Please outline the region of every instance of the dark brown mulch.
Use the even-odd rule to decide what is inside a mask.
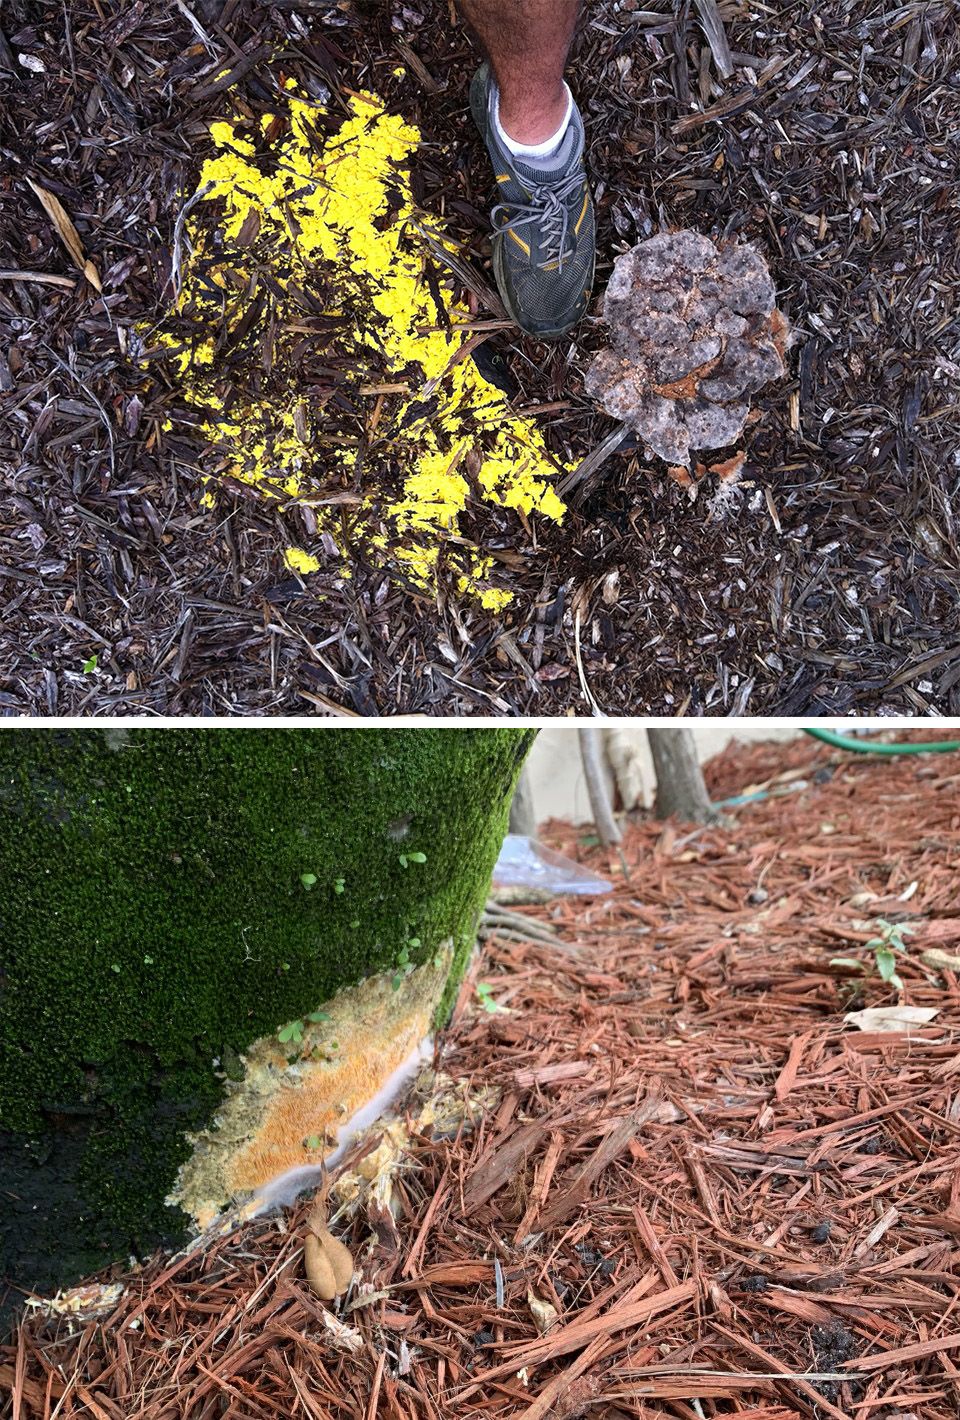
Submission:
[[[485,259],[490,170],[466,115],[465,92],[476,54],[446,1],[280,0],[45,4],[6,0],[0,23],[0,269],[77,275],[25,179],[52,190],[73,218],[106,293],[0,278],[0,583],[0,711],[10,714],[532,713],[603,711],[714,714],[960,711],[958,323],[960,39],[950,3],[804,2],[752,17],[745,5],[721,7],[736,67],[730,81],[716,83],[696,5],[590,0],[570,70],[586,120],[598,203],[601,287],[617,251],[666,224],[751,238],[765,250],[797,337],[787,383],[770,391],[750,439],[743,488],[721,516],[708,513],[709,489],[694,503],[658,468],[621,449],[579,493],[563,529],[540,527],[534,552],[519,525],[475,528],[496,545],[517,609],[499,618],[413,596],[375,569],[361,567],[345,590],[321,575],[322,601],[284,570],[279,551],[301,516],[240,499],[209,515],[198,508],[201,447],[157,440],[173,395],[160,372],[148,381],[123,353],[136,323],[162,311],[174,221],[205,149],[205,122],[229,112],[229,97],[208,92],[223,67],[241,66],[237,92],[259,107],[271,103],[278,74],[377,90],[423,128],[416,183],[424,208],[442,214],[479,269]],[[484,348],[507,362],[519,406],[566,405],[542,418],[560,457],[584,457],[613,427],[582,395],[581,370],[603,335],[595,318],[556,351],[497,333]]]
[[[743,1420],[953,1420],[960,1397],[960,1099],[957,1066],[960,1001],[956,964],[960,935],[953,864],[960,849],[956,755],[885,762],[840,755],[801,739],[790,745],[731,747],[709,769],[714,791],[732,794],[777,772],[803,771],[807,790],[744,808],[731,826],[689,830],[648,822],[631,826],[618,856],[583,849],[577,829],[555,823],[548,839],[615,880],[610,896],[530,908],[532,941],[487,940],[478,975],[499,1010],[488,1015],[469,984],[441,1044],[441,1068],[485,1094],[489,1106],[473,1132],[412,1134],[389,1209],[368,1192],[352,1222],[335,1225],[351,1246],[360,1277],[335,1309],[320,1304],[302,1278],[303,1202],[282,1218],[262,1218],[186,1257],[157,1257],[118,1278],[125,1291],[108,1316],[72,1326],[33,1312],[0,1356],[0,1393],[9,1393],[11,1420],[204,1420],[208,1417],[417,1420],[493,1415],[528,1420],[696,1420],[737,1414]],[[881,917],[914,929],[900,967],[909,1004],[937,1009],[936,1021],[907,1035],[857,1029],[846,1013],[896,1001],[875,973],[850,975],[832,963],[838,954],[868,961],[871,920]]]

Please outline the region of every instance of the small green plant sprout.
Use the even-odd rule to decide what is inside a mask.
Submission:
[[[307,1137],[304,1141],[304,1147],[309,1150],[315,1150],[321,1147],[323,1143],[323,1139],[319,1136],[315,1134]]]
[[[154,964],[154,959],[150,954],[143,956],[143,961],[145,965],[150,965]]]
[[[427,857],[425,853],[418,851],[399,855],[399,860],[402,867],[406,868],[410,863],[423,864],[427,862]]]
[[[309,891],[313,888],[317,881],[317,876],[309,872],[305,872],[300,875],[300,880],[305,890]]]
[[[476,984],[476,994],[481,1007],[489,1013],[507,1013],[508,1009],[497,1002],[493,997],[493,988],[490,983],[480,982]]]
[[[82,671],[84,675],[92,674],[96,672],[98,665],[98,657],[95,653],[83,663]]]
[[[334,879],[333,890],[336,895],[342,895],[345,891],[345,878],[341,877]]]
[[[413,971],[414,967],[410,959],[410,948],[420,946],[419,938],[411,938],[401,949],[397,958],[397,970],[393,975],[391,983],[393,990],[397,990],[405,978]]]
[[[298,1019],[288,1023],[277,1032],[277,1038],[282,1043],[299,1043],[303,1041],[304,1028],[304,1024],[303,1020]]]
[[[915,928],[903,923],[892,923],[884,919],[876,919],[874,924],[879,930],[878,935],[870,939],[865,945],[867,950],[873,952],[876,970],[882,981],[899,991],[903,989],[903,983],[896,969],[896,954],[907,955],[907,948],[902,936],[916,932]],[[867,970],[866,964],[856,958],[831,958],[831,965]]]
[[[330,1015],[322,1010],[318,1010],[307,1015],[306,1020],[312,1023],[319,1023],[331,1019]]]

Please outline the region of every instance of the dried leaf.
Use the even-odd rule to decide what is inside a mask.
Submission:
[[[904,1006],[870,1008],[844,1015],[844,1021],[864,1031],[873,1031],[893,1033],[907,1031],[912,1026],[921,1026],[933,1020],[939,1013],[939,1008],[927,1007]]]
[[[102,287],[98,273],[92,262],[86,258],[80,237],[70,217],[56,196],[28,177],[27,182],[37,197],[54,226],[62,242],[75,264],[98,293],[102,293]]]
[[[364,1344],[362,1335],[354,1328],[347,1325],[340,1321],[331,1313],[324,1308],[323,1315],[323,1323],[329,1335],[330,1342],[335,1349],[353,1353],[363,1350]]]
[[[955,971],[960,971],[960,956],[952,954],[937,948],[930,948],[920,953],[920,959],[924,964],[936,968]]]
[[[605,605],[616,605],[619,599],[620,577],[619,567],[614,567],[604,578],[602,584],[602,597]]]
[[[546,1335],[557,1320],[559,1314],[556,1308],[549,1302],[537,1295],[532,1289],[528,1288],[527,1295],[528,1304],[538,1332],[541,1336]]]

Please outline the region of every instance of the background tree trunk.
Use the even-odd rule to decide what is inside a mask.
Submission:
[[[428,981],[432,997],[421,1007],[427,1030],[449,1012],[475,937],[516,780],[534,732],[510,729],[106,730],[11,731],[0,737],[0,810],[7,825],[0,846],[0,1276],[29,1289],[62,1286],[116,1259],[185,1240],[190,1218],[165,1201],[193,1147],[186,1134],[207,1128],[251,1051],[267,1040],[282,1072],[297,1043],[278,1047],[278,1029],[317,1010],[344,986],[371,977],[390,1009],[408,981]]]
[[[536,838],[537,832],[537,825],[531,777],[526,765],[521,772],[511,804],[509,818],[509,831],[513,834]]]
[[[583,768],[596,831],[602,843],[607,846],[620,844],[622,836],[614,816],[603,766],[603,745],[600,730],[592,728],[580,728],[578,732]]]
[[[705,823],[715,817],[706,788],[696,751],[695,740],[690,729],[647,729],[649,744],[656,772],[657,786],[654,815],[659,819],[675,816],[685,822]]]

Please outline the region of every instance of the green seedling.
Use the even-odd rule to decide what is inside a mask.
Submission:
[[[876,919],[875,924],[880,933],[865,944],[867,950],[873,952],[875,968],[882,981],[898,990],[903,990],[903,983],[896,969],[896,954],[907,955],[907,949],[902,935],[913,933],[916,929],[906,924],[890,922],[884,919]],[[869,970],[868,965],[856,958],[839,957],[831,959],[830,965],[843,966],[865,971]]]
[[[414,967],[410,959],[410,948],[420,946],[419,939],[413,938],[403,946],[398,954],[397,961],[398,970],[394,974],[391,981],[392,989],[397,990],[405,978],[413,971]]]
[[[317,877],[314,873],[305,872],[300,875],[300,880],[305,890],[311,890],[317,882]]]
[[[335,879],[333,886],[333,890],[335,894],[340,895],[345,892],[345,880],[342,876]]]
[[[414,969],[414,965],[410,959],[410,946],[419,945],[418,939],[412,939],[409,943],[405,944],[400,950],[397,957],[397,965],[398,969],[394,974],[391,981],[392,989],[397,990],[405,979]]]
[[[83,674],[92,674],[96,672],[98,665],[98,656],[95,654],[83,663]]]
[[[425,853],[417,851],[399,855],[399,861],[402,867],[406,868],[410,863],[423,864],[427,862],[427,857]]]
[[[493,997],[493,988],[489,983],[479,982],[476,987],[476,993],[479,1003],[483,1009],[489,1013],[506,1013],[508,1008],[501,1006]]]
[[[305,1020],[315,1024],[331,1019],[329,1014],[322,1011],[316,1011],[308,1014],[304,1019],[297,1019],[288,1023],[277,1032],[277,1038],[282,1043],[301,1043],[304,1035]]]

